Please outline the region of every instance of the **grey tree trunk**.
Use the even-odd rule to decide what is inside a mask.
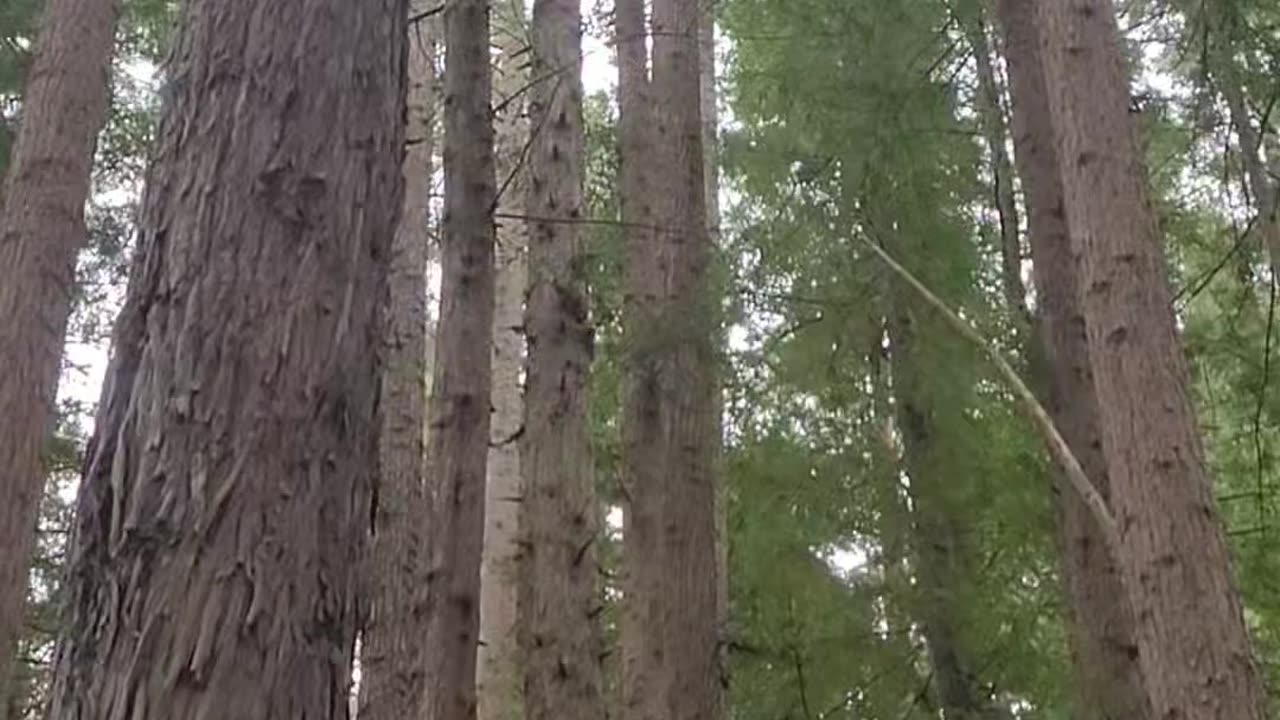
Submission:
[[[423,614],[426,575],[425,534],[428,527],[424,445],[427,382],[430,360],[427,355],[428,292],[427,275],[431,243],[430,208],[436,128],[436,64],[438,27],[433,18],[422,18],[409,28],[406,150],[403,162],[405,192],[401,217],[392,243],[381,399],[382,421],[379,454],[379,476],[373,540],[366,587],[370,595],[370,614],[362,633],[360,704],[360,720],[401,720],[414,717],[421,707],[424,682],[423,646],[427,628]],[[430,9],[432,0],[415,0],[408,5],[411,19]]]
[[[0,417],[4,418],[0,439],[0,552],[0,720],[7,716],[13,685],[17,640],[23,626],[29,564],[35,543],[39,502],[45,482],[43,448],[51,425],[66,328],[72,300],[76,259],[87,238],[84,215],[96,137],[108,110],[108,76],[117,8],[117,0],[48,0],[24,98],[24,118],[0,200],[0,348]],[[0,146],[7,147],[8,128],[0,128]]]
[[[346,718],[362,556],[369,528],[378,425],[378,307],[384,292],[390,243],[400,209],[405,7],[398,1],[278,0],[267,14],[254,4],[187,4],[172,56],[173,95],[164,113],[140,222],[139,246],[84,474],[70,556],[68,622],[57,662],[50,716],[62,720]]]
[[[521,376],[525,342],[523,321],[526,269],[527,230],[524,219],[526,174],[522,158],[529,136],[525,97],[529,87],[526,20],[524,0],[496,0],[492,33],[494,46],[498,49],[494,81],[496,175],[501,193],[498,202],[493,350],[492,422],[485,499],[485,533],[481,575],[480,640],[477,670],[478,720],[517,720],[521,715],[521,682],[516,623],[521,530],[519,524],[522,489],[519,443],[523,411]]]
[[[1263,718],[1263,691],[1253,661],[1225,537],[1218,520],[1195,415],[1188,394],[1188,373],[1173,315],[1161,241],[1134,122],[1128,110],[1129,83],[1113,4],[1104,0],[1041,0],[1038,17],[1044,69],[1071,248],[1081,270],[1077,290],[1087,335],[1089,363],[1098,400],[1101,443],[1111,484],[1112,504],[1123,537],[1119,561],[1137,622],[1138,657],[1156,718],[1252,720]]]
[[[1012,125],[1016,157],[1027,202],[1030,242],[1037,295],[1039,346],[1031,346],[1033,372],[1041,376],[1046,405],[1091,482],[1105,500],[1112,495],[1102,448],[1096,393],[1089,370],[1085,323],[1078,300],[1079,282],[1062,205],[1063,199],[1033,6],[1022,0],[999,0],[996,7],[1003,27],[1010,89],[1017,101],[1012,105]],[[1057,495],[1057,539],[1070,618],[1068,624],[1078,689],[1078,708],[1082,719],[1132,718],[1139,720],[1152,717],[1137,658],[1134,617],[1126,596],[1118,566],[1108,551],[1102,530],[1076,492],[1062,492]]]
[[[524,664],[525,714],[529,720],[598,720],[606,716],[602,693],[601,648],[598,621],[602,605],[596,585],[598,571],[595,547],[601,527],[594,489],[588,394],[593,345],[585,271],[587,266],[577,223],[583,212],[584,152],[581,16],[578,0],[535,0],[533,11],[533,77],[559,77],[534,86],[530,107],[530,125],[541,130],[531,139],[527,206],[531,215],[528,302],[525,318],[529,349],[522,461],[526,480],[522,517],[526,552],[521,568],[520,633]]]
[[[456,0],[445,7],[444,160],[445,188],[442,247],[442,300],[435,382],[431,404],[430,453],[434,499],[427,664],[427,720],[471,720],[477,716],[476,675],[486,470],[490,434],[491,344],[494,313],[495,178],[493,125],[490,109],[491,91],[489,2],[485,0]]]

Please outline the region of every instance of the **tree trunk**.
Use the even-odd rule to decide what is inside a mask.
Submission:
[[[402,213],[392,244],[389,277],[389,299],[381,396],[382,424],[379,453],[379,474],[374,533],[367,585],[371,603],[370,616],[362,633],[360,720],[402,720],[415,717],[421,706],[424,679],[422,644],[427,629],[422,615],[428,502],[425,487],[424,438],[426,395],[429,359],[426,354],[427,306],[427,268],[431,247],[430,208],[435,142],[436,22],[426,17],[408,29],[408,79],[406,148],[403,164],[405,191]],[[428,9],[433,0],[415,0],[409,4],[409,17],[415,17]]]
[[[87,238],[84,215],[96,137],[108,110],[108,75],[117,5],[116,0],[49,0],[24,99],[24,119],[5,188],[0,189],[0,198],[7,198],[6,211],[0,218],[0,378],[0,415],[5,421],[0,437],[0,566],[0,720],[6,715],[14,676],[13,662],[24,616],[28,568],[36,537],[38,507],[46,475],[41,454],[51,425],[65,332],[71,307],[76,259]]]
[[[666,262],[661,338],[656,349],[659,360],[659,414],[665,441],[662,511],[662,585],[659,599],[666,658],[666,717],[672,720],[714,720],[723,714],[718,625],[719,613],[718,547],[716,528],[716,468],[719,454],[718,381],[716,367],[717,309],[711,285],[712,244],[708,226],[699,63],[699,30],[702,12],[696,0],[655,0],[653,7],[653,96],[657,111],[655,151],[670,182],[662,203],[662,249]]]
[[[977,103],[984,137],[990,157],[994,200],[999,220],[1002,286],[1007,307],[1015,324],[1021,329],[1028,318],[1026,290],[1022,277],[1022,251],[1020,237],[1020,222],[1013,181],[1014,177],[1012,165],[1006,146],[1007,130],[1001,93],[993,65],[990,42],[980,8],[976,16],[964,23],[964,31],[975,57],[978,81]]]
[[[530,106],[530,125],[541,130],[531,139],[527,208],[538,219],[531,223],[528,305],[525,320],[529,343],[524,441],[522,447],[527,490],[522,508],[527,555],[523,560],[520,605],[520,629],[525,667],[526,717],[530,720],[599,720],[604,717],[598,620],[602,604],[596,590],[597,571],[595,544],[600,533],[590,441],[588,389],[593,347],[582,244],[575,221],[582,217],[584,172],[583,92],[581,82],[581,20],[578,0],[536,0],[533,9],[533,77],[559,76],[559,80],[535,85]]]
[[[516,629],[520,544],[519,511],[522,494],[519,442],[523,410],[520,379],[525,341],[522,322],[525,287],[527,231],[523,220],[525,177],[522,154],[529,136],[524,99],[528,86],[524,0],[497,0],[492,31],[494,45],[499,49],[494,80],[496,176],[499,186],[496,257],[496,299],[492,344],[492,423],[486,485],[484,546],[481,570],[480,641],[477,670],[478,720],[517,720],[521,715],[521,690]]]
[[[961,636],[962,623],[954,608],[958,600],[968,594],[975,572],[971,562],[972,552],[965,544],[971,529],[957,517],[957,507],[962,504],[964,482],[951,476],[937,417],[940,408],[933,406],[924,387],[926,329],[917,326],[919,318],[907,290],[899,291],[897,282],[892,282],[889,292],[891,313],[888,323],[890,362],[897,427],[901,436],[902,466],[910,479],[911,536],[915,573],[912,602],[927,647],[932,680],[943,715],[950,720],[974,720],[1009,716],[1000,711],[980,682],[976,660]],[[885,502],[898,502],[890,495]]]
[[[616,0],[616,41],[619,71],[619,130],[621,151],[620,196],[625,248],[624,291],[623,507],[624,513],[621,639],[622,659],[622,720],[667,720],[663,649],[659,597],[662,572],[662,461],[666,451],[659,410],[659,303],[664,295],[660,239],[656,230],[654,147],[645,8],[645,0]]]
[[[1033,373],[1040,376],[1047,407],[1089,478],[1104,499],[1111,499],[1110,483],[1102,450],[1096,394],[1089,369],[1087,339],[1077,296],[1079,283],[1063,210],[1062,189],[1032,5],[1022,0],[1002,0],[996,5],[1003,27],[1011,93],[1017,100],[1011,108],[1015,150],[1027,203],[1029,232],[1038,302],[1039,347],[1031,349]],[[1125,595],[1118,567],[1109,552],[1100,527],[1076,492],[1061,492],[1056,497],[1057,522],[1056,531],[1070,616],[1068,626],[1077,680],[1081,718],[1130,718],[1137,720],[1152,717],[1138,662],[1133,614]]]
[[[1120,563],[1137,622],[1138,656],[1156,717],[1247,720],[1263,718],[1263,693],[1252,658],[1225,537],[1218,520],[1196,420],[1187,391],[1188,373],[1174,319],[1160,236],[1129,104],[1129,86],[1114,7],[1104,0],[1043,0],[1038,11],[1049,111],[1054,124],[1057,155],[1072,251],[1080,272],[1076,290],[1084,318],[1104,455],[1111,484],[1113,509],[1123,536]]]
[[[476,717],[476,660],[479,626],[480,572],[484,530],[484,500],[487,458],[490,435],[491,347],[495,295],[494,262],[495,231],[493,214],[496,197],[491,93],[489,1],[485,0],[454,0],[445,9],[444,169],[445,178],[442,255],[442,306],[438,337],[437,378],[431,403],[431,461],[435,484],[432,547],[430,622],[428,631],[427,720],[470,720]]]
[[[188,6],[172,57],[173,94],[162,121],[140,222],[139,246],[83,479],[70,560],[68,625],[57,663],[50,716],[64,720],[123,720],[159,718],[346,718],[361,558],[369,528],[377,432],[378,306],[386,285],[386,259],[401,200],[404,5],[395,1],[350,3],[328,0],[283,0],[269,5],[196,3]]]

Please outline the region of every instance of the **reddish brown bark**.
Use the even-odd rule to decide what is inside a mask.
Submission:
[[[144,201],[138,250],[82,484],[69,579],[70,616],[56,666],[51,716],[63,720],[125,720],[157,718],[347,718],[361,556],[369,529],[377,431],[377,316],[400,199],[405,7],[394,1],[281,0],[270,4],[198,3],[187,5],[171,63],[173,95],[164,115]]]
[[[494,311],[494,205],[496,200],[493,127],[490,106],[491,91],[489,2],[485,0],[455,0],[445,9],[444,160],[445,189],[442,242],[442,304],[431,412],[430,456],[434,499],[427,664],[426,717],[430,720],[470,720],[476,717],[476,673],[486,470],[490,436],[491,346]]]
[[[35,541],[39,500],[45,480],[42,449],[51,425],[65,331],[71,306],[76,258],[86,240],[84,209],[88,192],[95,139],[105,119],[108,102],[108,76],[117,0],[49,0],[45,8],[38,45],[23,101],[23,121],[5,185],[0,192],[0,306],[0,370],[0,518],[0,719],[8,712],[17,639],[23,624],[28,568]]]
[[[1013,96],[1012,125],[1016,156],[1027,201],[1029,233],[1038,303],[1039,348],[1032,351],[1036,373],[1045,378],[1046,405],[1091,482],[1105,500],[1111,498],[1110,483],[1102,451],[1097,403],[1089,368],[1085,323],[1077,300],[1078,282],[1063,206],[1062,189],[1032,5],[1022,0],[1000,0],[997,6],[1004,32],[1009,79]],[[1069,627],[1082,718],[1150,718],[1151,714],[1138,664],[1134,620],[1115,561],[1110,556],[1102,531],[1077,493],[1065,491],[1057,495],[1057,537],[1070,616]]]
[[[1188,371],[1174,319],[1161,239],[1129,101],[1129,83],[1114,6],[1105,0],[1040,0],[1038,18],[1045,79],[1072,255],[1079,272],[1075,293],[1083,318],[1098,410],[1101,444],[1111,485],[1111,502],[1122,538],[1119,562],[1135,617],[1139,662],[1156,718],[1249,720],[1263,718],[1262,689],[1252,658],[1225,537],[1218,520],[1195,415],[1188,394]]]

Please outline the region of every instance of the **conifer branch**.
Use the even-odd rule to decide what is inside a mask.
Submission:
[[[1113,558],[1118,557],[1121,541],[1116,522],[1105,501],[1088,478],[1074,453],[1037,397],[997,349],[886,251],[868,238],[862,237],[861,241],[947,320],[949,325],[967,340],[974,344],[995,367],[998,373],[1011,388],[1025,411],[1033,421],[1054,459],[1061,468],[1075,491],[1086,505],[1101,528]]]

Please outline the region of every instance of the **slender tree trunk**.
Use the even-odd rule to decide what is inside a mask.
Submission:
[[[1099,404],[1101,442],[1111,484],[1113,509],[1123,536],[1120,562],[1137,621],[1138,656],[1156,717],[1250,720],[1263,718],[1263,692],[1254,666],[1224,534],[1219,524],[1194,412],[1187,392],[1188,374],[1175,324],[1160,237],[1134,123],[1128,111],[1129,87],[1114,7],[1104,0],[1041,0],[1039,16],[1044,68],[1071,245],[1080,271],[1077,295],[1085,322],[1089,360]]]
[[[1020,236],[1020,220],[1014,188],[1014,174],[1006,143],[1008,137],[1001,92],[992,61],[992,52],[985,22],[980,10],[976,17],[964,23],[964,31],[976,59],[978,82],[977,102],[984,137],[990,157],[994,199],[999,221],[1002,283],[1006,304],[1013,319],[1020,327],[1028,320],[1028,314],[1025,285],[1022,279],[1022,252]]]
[[[486,486],[484,550],[481,568],[480,643],[477,655],[478,720],[515,720],[521,716],[521,687],[516,630],[520,536],[519,520],[522,491],[519,443],[523,411],[521,371],[525,341],[522,323],[526,275],[526,225],[518,216],[524,215],[526,175],[521,158],[529,134],[525,114],[525,95],[528,90],[526,19],[523,0],[496,0],[492,34],[498,52],[494,81],[496,178],[499,186],[496,256],[496,299],[493,330],[492,424]]]
[[[952,477],[937,419],[939,408],[932,405],[924,384],[925,329],[917,326],[920,314],[915,311],[907,290],[899,292],[896,281],[890,288],[891,310],[888,328],[896,423],[901,436],[903,467],[910,479],[911,535],[915,574],[912,599],[926,644],[938,701],[947,720],[974,720],[991,717],[1004,717],[979,681],[977,662],[961,636],[962,622],[955,609],[956,601],[970,592],[974,570],[971,563],[972,551],[965,545],[969,529],[957,516],[957,507],[961,505],[963,484]]]
[[[662,622],[659,599],[662,570],[662,482],[666,449],[660,414],[658,345],[660,341],[659,305],[664,295],[662,261],[656,223],[652,91],[648,74],[647,27],[644,0],[616,0],[616,41],[619,70],[619,128],[621,151],[620,199],[625,238],[624,293],[624,342],[623,473],[624,517],[621,643],[623,659],[621,719],[626,720],[667,720]]]
[[[719,454],[718,381],[716,367],[717,309],[711,286],[712,243],[708,227],[699,63],[699,33],[702,11],[697,0],[655,0],[653,7],[653,83],[658,138],[655,151],[670,179],[662,204],[662,248],[666,261],[661,344],[659,348],[659,413],[665,440],[662,522],[662,590],[659,598],[666,655],[666,717],[672,720],[715,720],[723,713],[718,630],[720,589],[717,570],[719,555],[716,537],[716,468]]]
[[[41,454],[52,418],[66,326],[71,307],[76,257],[86,241],[84,209],[88,193],[95,140],[108,109],[108,78],[117,0],[48,0],[24,99],[24,119],[5,187],[0,190],[0,198],[7,198],[6,212],[0,216],[0,382],[0,416],[5,420],[0,435],[0,546],[0,719],[7,713],[12,686],[17,639],[23,626],[28,567],[35,542],[39,502],[46,477]]]
[[[485,0],[455,0],[445,8],[445,121],[444,150],[445,191],[442,255],[442,302],[435,386],[432,401],[431,462],[436,484],[430,590],[433,594],[428,635],[427,720],[470,720],[476,717],[476,657],[479,627],[480,574],[484,529],[484,493],[490,432],[491,346],[495,296],[494,263],[495,229],[493,215],[496,197],[491,93],[489,1]]]
[[[83,480],[70,562],[68,623],[55,674],[51,716],[60,720],[125,720],[159,718],[347,718],[361,559],[369,527],[377,431],[377,308],[384,291],[390,240],[400,210],[405,9],[403,3],[280,0],[265,14],[257,4],[188,4],[172,57],[173,95],[163,117],[140,222],[139,246]]]
[[[1030,241],[1038,302],[1039,347],[1031,349],[1033,372],[1041,377],[1050,413],[1102,498],[1110,500],[1110,483],[1102,450],[1096,392],[1090,375],[1085,324],[1077,298],[1079,282],[1062,204],[1063,199],[1033,6],[1023,0],[1000,0],[996,6],[1003,26],[1011,93],[1017,100],[1011,109],[1015,152],[1027,201]],[[1134,618],[1125,594],[1122,579],[1094,517],[1075,492],[1057,494],[1057,537],[1070,616],[1069,625],[1073,658],[1077,674],[1080,718],[1151,718],[1151,712],[1137,659]]]
[[[527,553],[522,568],[520,629],[525,666],[526,716],[530,720],[599,720],[605,717],[598,626],[601,602],[596,589],[597,570],[595,547],[600,532],[590,442],[588,389],[593,347],[582,244],[575,221],[582,218],[584,171],[583,91],[581,77],[581,18],[578,0],[535,0],[533,11],[533,76],[557,79],[535,85],[530,106],[530,125],[538,130],[531,140],[527,208],[538,219],[531,224],[528,306],[525,317],[529,343],[523,460],[527,484],[523,512]]]
[[[422,644],[426,631],[424,604],[426,511],[424,436],[428,363],[426,352],[427,308],[427,268],[431,247],[430,207],[435,141],[436,23],[424,17],[409,28],[406,150],[403,162],[405,193],[401,217],[391,248],[385,351],[380,407],[383,414],[373,540],[367,585],[371,604],[370,616],[362,634],[360,720],[402,720],[415,717],[421,706],[424,677]],[[408,5],[410,18],[428,10],[432,0],[415,0]]]

